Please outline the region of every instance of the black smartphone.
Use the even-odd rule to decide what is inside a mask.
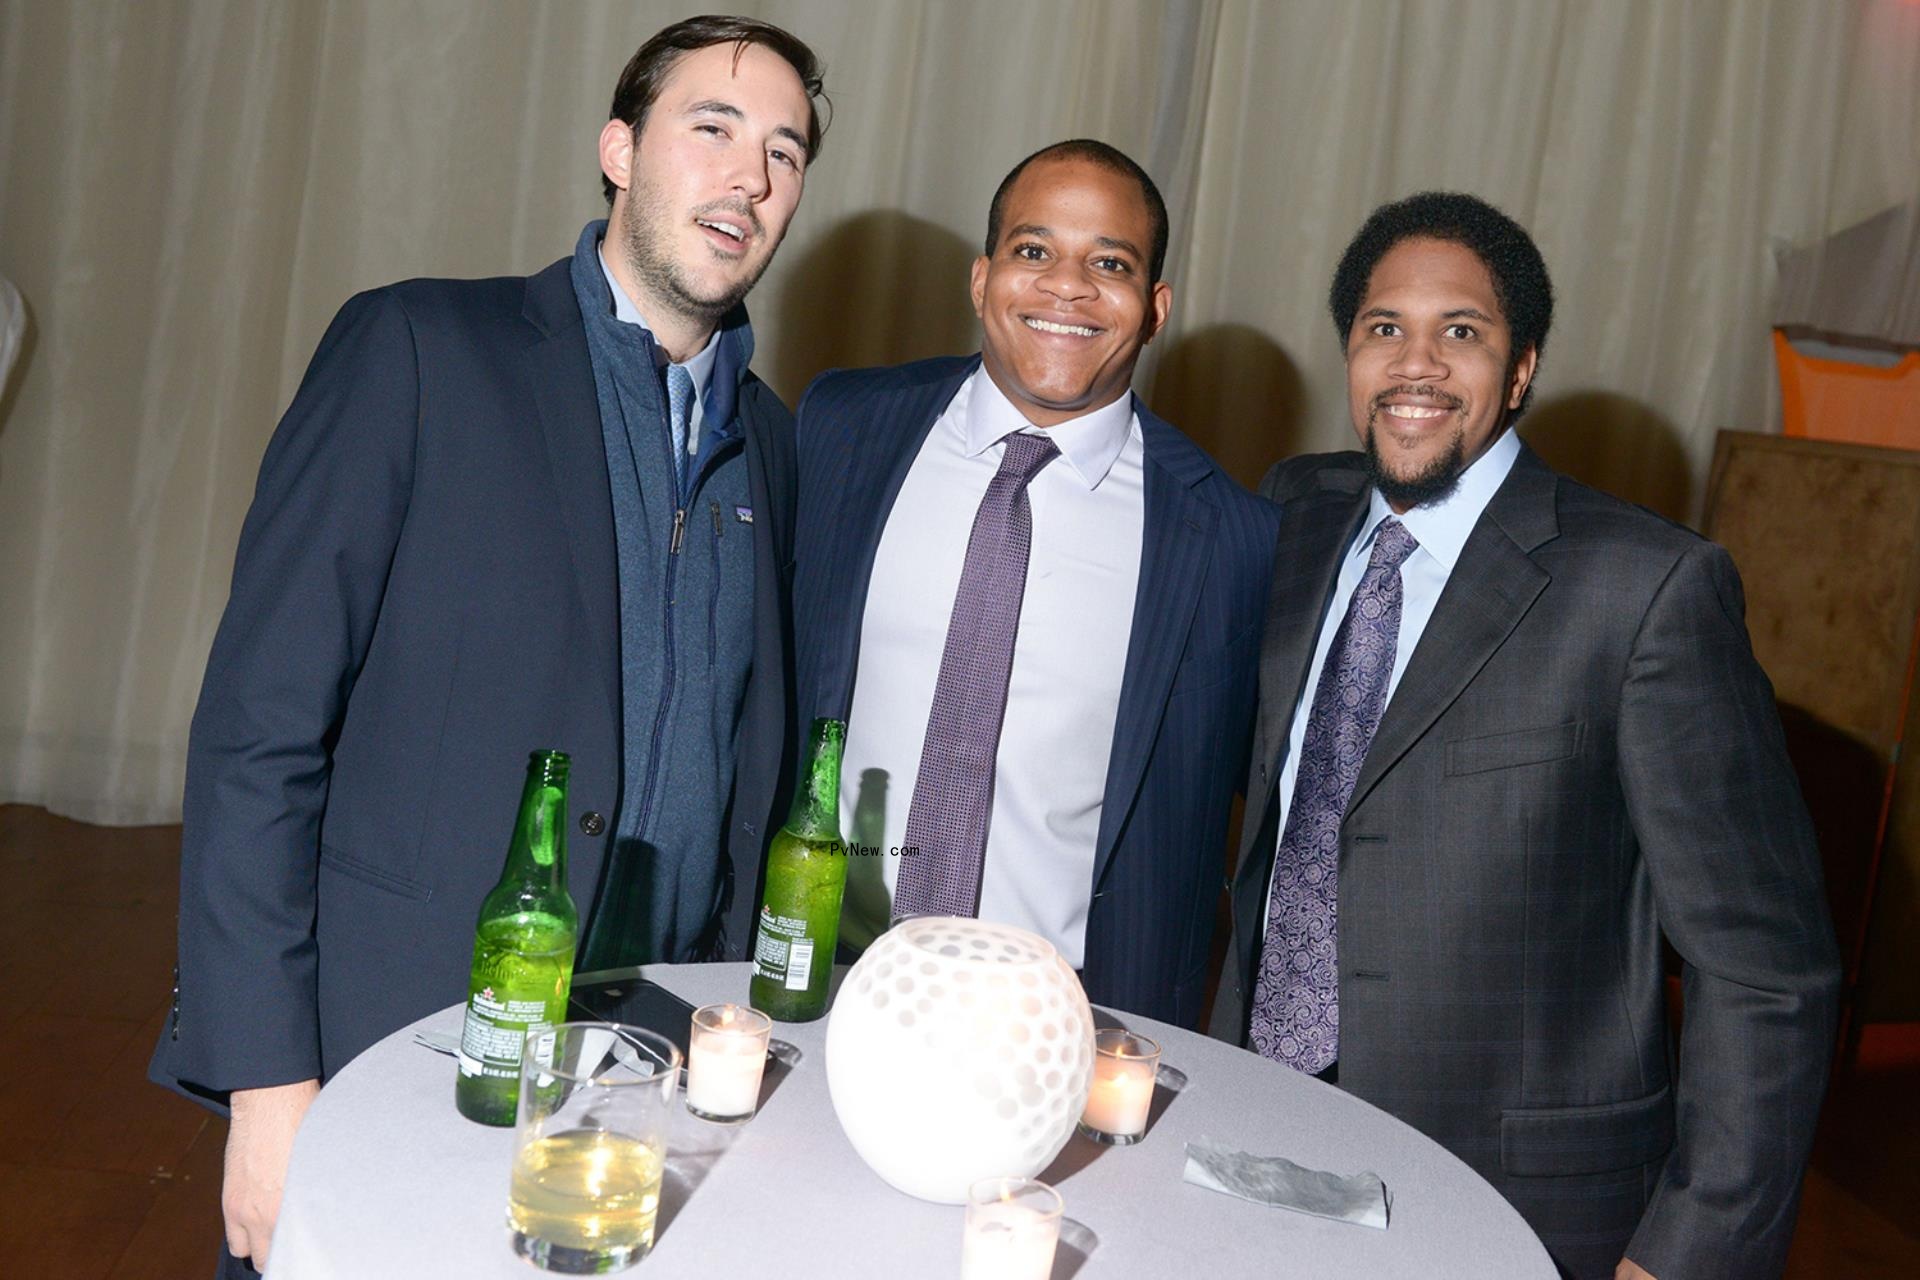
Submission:
[[[569,1001],[569,1016],[574,1019],[616,1022],[642,1027],[667,1037],[680,1051],[683,1065],[688,1059],[691,1019],[695,1007],[662,986],[638,976],[622,978],[606,978],[573,984]]]

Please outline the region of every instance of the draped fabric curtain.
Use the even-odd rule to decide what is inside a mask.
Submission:
[[[1144,360],[1136,386],[1249,484],[1283,454],[1347,446],[1342,369],[1323,300],[1335,256],[1374,203],[1428,187],[1484,194],[1533,229],[1554,272],[1560,307],[1526,434],[1550,461],[1682,520],[1696,516],[1716,428],[1767,429],[1776,413],[1767,335],[1777,249],[1816,241],[1920,192],[1920,6],[1903,0],[1645,0],[974,0],[791,1],[740,6],[799,32],[826,58],[835,117],[789,239],[753,300],[762,374],[791,401],[819,369],[972,349],[978,343],[965,285],[994,184],[1028,150],[1067,136],[1101,136],[1140,159],[1164,187],[1173,220],[1174,321]],[[642,38],[685,13],[685,4],[508,0],[0,0],[0,274],[19,287],[27,318],[13,375],[0,383],[0,797],[106,823],[177,819],[189,720],[260,453],[329,317],[350,292],[407,276],[529,273],[568,251],[583,220],[603,213],[593,146],[618,71]]]

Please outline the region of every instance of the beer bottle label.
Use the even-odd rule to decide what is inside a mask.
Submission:
[[[808,935],[807,922],[801,918],[777,914],[763,904],[755,956],[756,973],[761,977],[777,983],[785,990],[805,990],[809,983],[816,942]]]
[[[523,1047],[528,1036],[542,1037],[550,1055],[552,1018],[546,999],[506,999],[490,985],[472,993],[466,1013],[458,1058],[461,1075],[515,1079],[519,1076]],[[541,1041],[535,1042],[538,1056]]]

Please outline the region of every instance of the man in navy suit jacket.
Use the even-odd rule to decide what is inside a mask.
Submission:
[[[766,827],[788,767],[786,569],[791,561],[792,418],[747,368],[753,344],[740,303],[772,256],[795,209],[819,133],[815,55],[787,32],[747,19],[699,17],[662,30],[628,63],[598,142],[611,218],[588,225],[573,256],[527,279],[411,281],[355,297],[332,324],[266,454],[192,729],[186,794],[176,1008],[151,1067],[156,1080],[232,1108],[223,1191],[228,1275],[265,1262],[292,1136],[319,1083],[375,1039],[465,995],[477,906],[500,870],[529,749],[554,746],[573,755],[570,883],[592,951],[679,960],[742,950]]]
[[[1234,780],[1248,748],[1257,648],[1279,510],[1242,489],[1188,439],[1133,399],[1128,383],[1141,350],[1164,326],[1172,294],[1160,277],[1167,237],[1164,203],[1136,163],[1101,142],[1071,141],[1041,150],[1012,171],[996,193],[970,291],[985,332],[982,355],[822,376],[803,398],[798,433],[801,483],[794,596],[800,715],[849,719],[841,810],[850,843],[881,855],[853,859],[842,937],[861,947],[898,915],[926,909],[928,883],[946,885],[944,903],[1044,935],[1078,969],[1093,1000],[1167,1020],[1196,1022],[1205,985]],[[1001,546],[1022,520],[1031,546],[997,569],[1011,602],[992,595],[981,545]],[[1025,484],[1020,511],[997,514],[995,493]]]

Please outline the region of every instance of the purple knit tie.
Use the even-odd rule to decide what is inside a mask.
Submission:
[[[1050,439],[1030,433],[1006,436],[1003,459],[977,510],[946,638],[906,827],[905,845],[918,853],[901,859],[893,907],[894,919],[925,914],[972,916],[976,913],[992,802],[995,759],[1005,711],[1017,626],[1024,594],[1032,532],[1027,484],[1059,451]]]
[[[1389,516],[1377,529],[1371,559],[1333,640],[1309,712],[1293,796],[1277,856],[1266,929],[1250,1019],[1250,1041],[1256,1052],[1307,1073],[1321,1073],[1338,1058],[1337,886],[1340,828],[1384,706],[1398,638],[1403,592],[1399,566],[1419,545],[1398,521]]]

